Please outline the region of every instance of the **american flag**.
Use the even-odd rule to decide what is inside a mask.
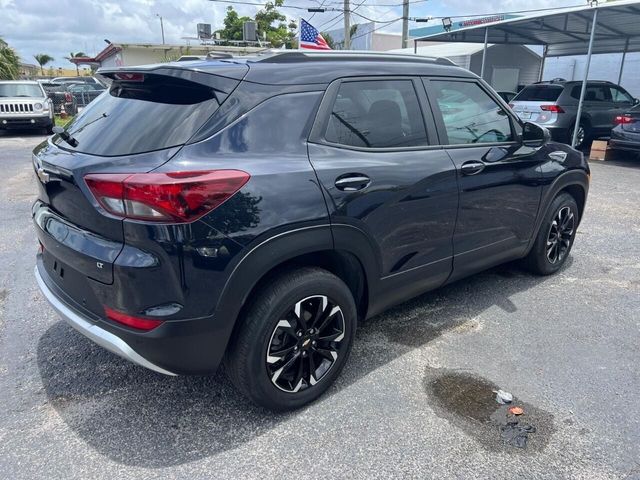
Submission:
[[[332,50],[320,33],[310,24],[303,19],[301,19],[301,25],[299,45],[300,49],[328,50]]]

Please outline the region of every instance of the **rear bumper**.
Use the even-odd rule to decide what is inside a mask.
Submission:
[[[146,332],[137,331],[117,324],[88,311],[76,302],[52,279],[43,263],[42,255],[38,255],[35,273],[37,282],[44,296],[60,316],[75,329],[106,349],[141,366],[166,375],[210,374],[216,371],[223,357],[230,334],[230,322],[221,321],[213,316],[180,320],[168,320],[153,330]]]
[[[37,265],[35,268],[35,276],[40,289],[47,300],[58,314],[70,325],[79,332],[107,350],[141,366],[166,375],[177,375],[151,362],[136,352],[122,339],[93,323],[88,318],[83,316],[65,303],[48,287],[39,271]]]
[[[611,138],[609,142],[609,148],[617,150],[631,151],[640,153],[640,142],[627,141]]]

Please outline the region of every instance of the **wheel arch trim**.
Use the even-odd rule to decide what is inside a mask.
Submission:
[[[578,220],[578,226],[582,220],[589,188],[589,177],[586,171],[579,169],[574,169],[564,173],[557,177],[554,181],[546,190],[543,194],[537,216],[534,232],[529,242],[526,252],[528,253],[533,246],[541,225],[544,219],[547,215],[550,207],[553,201],[560,192],[570,186],[577,186],[583,189],[584,197],[584,202],[581,214]]]

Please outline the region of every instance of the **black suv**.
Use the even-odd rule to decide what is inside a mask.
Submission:
[[[212,373],[221,362],[237,387],[259,405],[278,410],[298,407],[319,397],[339,375],[351,349],[357,322],[412,297],[500,263],[520,259],[537,274],[552,274],[565,263],[586,203],[590,171],[582,154],[565,145],[550,143],[547,130],[530,123],[521,123],[499,96],[477,76],[442,59],[380,54],[303,53],[294,51],[253,58],[198,61],[100,71],[113,81],[107,94],[94,101],[63,130],[36,148],[32,157],[39,181],[39,199],[33,207],[33,218],[41,246],[35,274],[45,297],[74,328],[109,350],[157,372],[170,375]]]

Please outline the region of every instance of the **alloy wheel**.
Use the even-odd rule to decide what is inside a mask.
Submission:
[[[345,334],[345,320],[341,308],[324,295],[315,295],[303,299],[294,304],[278,322],[270,338],[266,355],[266,368],[272,383],[279,389],[289,393],[295,393],[308,389],[320,381],[334,365],[340,354]]]
[[[546,244],[546,253],[548,261],[552,264],[561,263],[569,250],[575,226],[575,219],[570,207],[566,206],[560,209],[555,216],[550,228]]]
[[[583,144],[585,140],[585,132],[584,128],[581,124],[578,128],[578,130],[576,138],[576,147],[580,147],[584,145]]]

